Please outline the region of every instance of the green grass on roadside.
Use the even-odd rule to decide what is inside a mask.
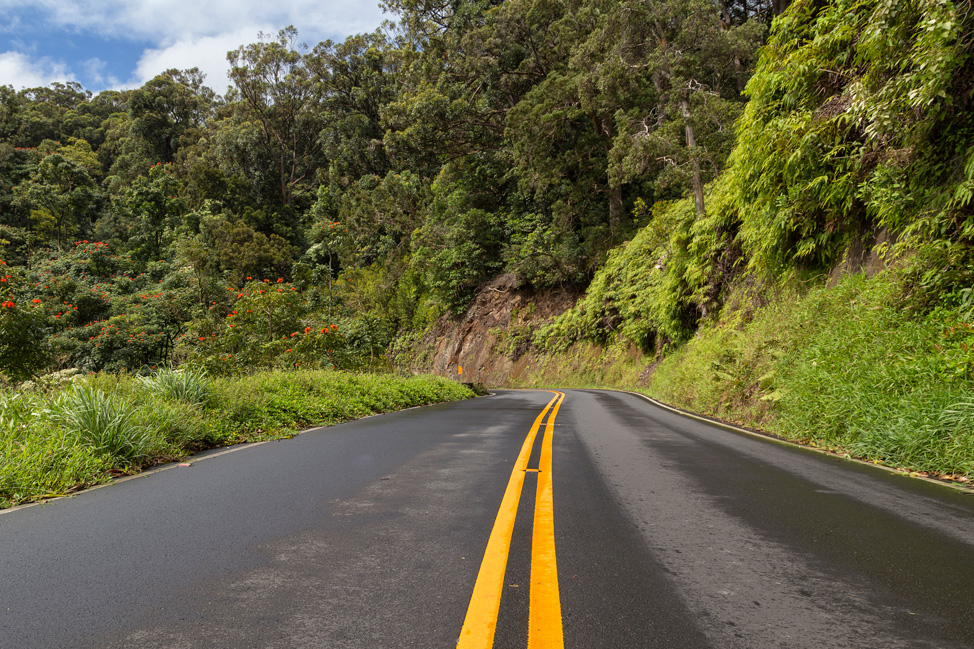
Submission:
[[[554,352],[534,355],[513,384],[519,387],[595,387],[635,390],[679,407],[756,428],[791,440],[902,469],[954,477],[969,482],[974,478],[974,309],[958,300],[948,301],[929,312],[914,313],[893,277],[856,275],[843,278],[837,285],[781,288],[779,294],[752,312],[728,312],[716,323],[704,327],[686,343],[670,349],[662,359],[644,356],[633,343],[620,336],[602,345],[584,340],[561,346]]]
[[[289,436],[306,427],[335,424],[373,414],[475,396],[468,388],[449,380],[430,376],[403,378],[390,375],[358,375],[335,371],[264,372],[242,377],[210,379],[204,373],[187,370],[163,370],[149,377],[102,374],[77,379],[66,387],[0,393],[0,508],[69,492],[109,480],[116,475],[182,457],[188,453],[210,447]]]
[[[859,276],[846,277],[836,287],[821,287],[784,297],[757,312],[752,322],[727,322],[707,329],[662,362],[650,378],[646,391],[661,400],[696,411],[758,427],[786,438],[900,468],[974,479],[974,326],[955,308],[941,307],[928,314],[917,315],[899,304],[896,284],[881,276],[869,279]]]

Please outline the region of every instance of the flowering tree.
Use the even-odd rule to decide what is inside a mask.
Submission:
[[[8,379],[16,381],[24,380],[34,375],[48,363],[48,357],[44,343],[44,319],[40,308],[41,300],[27,298],[23,289],[23,278],[17,270],[8,268],[5,262],[0,261],[0,370]]]
[[[71,249],[50,258],[37,261],[29,273],[26,289],[38,303],[38,317],[44,318],[57,364],[78,367],[87,371],[130,371],[168,363],[177,337],[184,331],[193,299],[193,293],[187,271],[172,268],[167,262],[152,262],[143,266],[129,254],[117,255],[104,241],[77,241]]]
[[[225,374],[257,367],[333,367],[345,361],[344,338],[336,324],[322,321],[311,310],[305,296],[293,285],[280,277],[276,282],[252,280],[241,289],[227,288],[232,304],[221,318],[218,304],[211,305],[214,317],[195,323],[195,333],[183,335],[182,341],[189,359],[203,365],[211,372]]]

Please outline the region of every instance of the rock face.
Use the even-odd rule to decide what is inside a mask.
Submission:
[[[418,347],[422,350],[410,362],[410,368],[417,371],[430,372],[464,381],[492,386],[505,386],[519,375],[527,361],[525,354],[530,348],[531,337],[536,330],[570,308],[581,295],[578,291],[570,288],[539,291],[517,288],[515,275],[509,274],[499,277],[482,287],[475,300],[459,320],[444,315]]]

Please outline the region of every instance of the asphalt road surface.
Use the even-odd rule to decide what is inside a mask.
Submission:
[[[374,417],[274,442],[226,451],[65,499],[0,514],[0,647],[6,649],[97,647],[416,649],[447,648],[558,648],[937,648],[974,647],[974,495],[686,419],[630,394],[575,390],[563,393],[503,391],[488,397]]]

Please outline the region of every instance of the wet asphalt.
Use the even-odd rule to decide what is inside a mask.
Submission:
[[[390,414],[192,460],[190,467],[173,467],[68,498],[0,514],[0,648],[225,647],[454,648],[495,516],[522,442],[550,393],[501,391],[489,397]],[[786,445],[728,431],[662,410],[633,394],[569,390],[555,422],[553,467],[555,531],[565,646],[578,649],[663,647],[766,648],[974,647],[974,495]],[[526,647],[534,476],[527,474],[512,542],[494,647]]]

